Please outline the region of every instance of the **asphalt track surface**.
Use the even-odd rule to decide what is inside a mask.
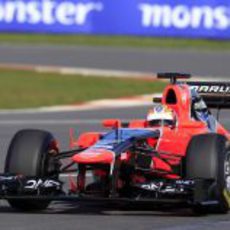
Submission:
[[[96,47],[82,46],[68,46],[46,45],[23,45],[1,44],[0,47],[0,63],[34,64],[74,67],[104,69],[133,71],[144,72],[163,72],[168,71],[187,72],[197,76],[213,76],[229,78],[230,68],[229,62],[230,58],[230,51],[219,50],[207,51],[195,49],[165,49],[143,48]]]
[[[11,209],[8,205],[6,201],[0,201],[0,229],[9,230],[54,230],[61,229],[70,230],[75,229],[84,230],[99,229],[118,230],[142,229],[149,230],[155,229],[170,230],[179,230],[183,229],[190,230],[210,230],[214,229],[229,230],[230,222],[230,214],[226,215],[214,215],[198,217],[193,215],[189,209],[173,210],[164,209],[159,211],[152,209],[143,210],[143,208],[133,207],[127,210],[118,209],[117,207],[100,205],[94,206],[75,203],[59,202],[53,202],[46,211],[38,213],[21,213]],[[0,169],[3,170],[5,155],[10,140],[15,132],[20,129],[27,128],[36,128],[49,130],[59,139],[62,151],[68,147],[68,131],[70,127],[76,127],[76,135],[83,131],[96,130],[103,130],[99,122],[105,118],[119,118],[126,120],[137,118],[144,118],[148,108],[146,107],[135,107],[137,108],[117,109],[104,109],[89,111],[67,112],[43,113],[33,113],[23,114],[25,113],[8,114],[0,113],[0,144],[1,148],[0,163]],[[229,113],[225,111],[222,114],[221,118],[226,124]]]

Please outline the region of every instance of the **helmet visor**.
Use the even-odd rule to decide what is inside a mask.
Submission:
[[[174,125],[174,121],[173,120],[165,119],[155,119],[157,120],[152,120],[148,121],[148,123],[150,127],[163,126],[172,126]]]

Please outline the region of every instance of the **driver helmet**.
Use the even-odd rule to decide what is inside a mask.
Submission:
[[[156,106],[148,112],[146,120],[147,120],[148,124],[148,126],[152,127],[159,126],[174,126],[176,123],[176,117],[175,113],[172,109],[165,105],[158,105]]]

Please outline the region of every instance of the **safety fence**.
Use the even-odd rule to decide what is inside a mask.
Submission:
[[[149,36],[172,37],[204,38],[223,39],[230,39],[230,1],[224,0],[0,0],[0,31],[9,32],[57,33],[88,34],[119,35],[128,35]]]

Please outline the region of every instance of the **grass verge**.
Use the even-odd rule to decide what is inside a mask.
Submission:
[[[32,108],[34,107],[59,105],[79,103],[92,100],[107,98],[115,98],[159,92],[163,89],[165,83],[159,82],[134,79],[121,79],[115,78],[93,77],[85,77],[77,75],[65,75],[41,73],[37,73],[30,71],[0,70],[0,109]]]
[[[210,40],[192,39],[170,38],[158,38],[148,37],[126,36],[104,36],[70,35],[63,35],[33,34],[27,34],[5,33],[0,33],[0,43],[17,44],[51,44],[74,45],[79,45],[102,46],[114,46],[137,47],[142,47],[165,48],[185,48],[206,49],[210,50],[214,49],[229,50],[230,48],[230,41],[218,40]]]

